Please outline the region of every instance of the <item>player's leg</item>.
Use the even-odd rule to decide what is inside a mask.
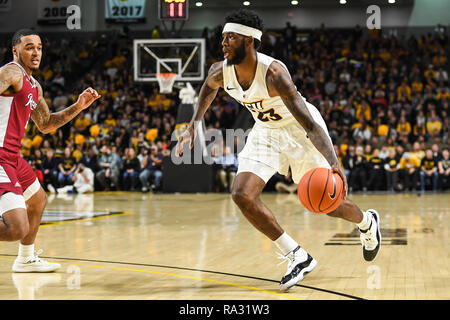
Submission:
[[[378,253],[381,245],[380,219],[377,211],[373,209],[370,209],[366,211],[362,211],[355,203],[348,199],[342,201],[341,205],[337,209],[332,212],[327,214],[327,216],[340,218],[355,223],[360,232],[360,237],[363,247],[363,256],[366,261],[370,261],[374,260]]]
[[[43,250],[35,251],[34,243],[38,232],[45,206],[47,202],[47,195],[36,178],[36,183],[27,188],[23,195],[30,194],[30,197],[26,200],[27,212],[29,223],[29,232],[21,240],[19,246],[18,255],[14,262],[12,269],[15,272],[51,272],[58,269],[62,266],[57,263],[51,263],[39,257],[38,254]]]
[[[17,272],[51,272],[61,267],[58,263],[50,263],[38,257],[37,253],[35,252],[34,243],[38,232],[42,217],[43,212],[47,202],[47,195],[43,188],[42,188],[31,167],[24,159],[20,158],[18,164],[17,172],[18,178],[23,190],[23,196],[26,204],[27,212],[27,216],[29,223],[29,231],[21,240],[19,246],[18,255],[13,265],[12,271]]]
[[[25,200],[26,202],[28,219],[30,228],[28,234],[23,238],[22,238],[20,243],[24,246],[34,244],[39,227],[41,222],[42,216],[45,206],[47,202],[47,195],[43,189],[39,184],[38,180],[36,180],[36,183],[27,188],[24,193]],[[30,193],[30,196],[26,195]]]
[[[379,251],[381,243],[380,223],[380,219],[377,211],[373,209],[363,211],[349,199],[343,201],[339,207],[334,211],[328,214],[328,216],[341,218],[356,224],[360,231],[360,237],[363,247],[363,256],[366,261],[372,261],[377,255]],[[298,140],[307,151],[303,154],[304,166],[298,161],[291,163],[294,181],[298,182],[307,171],[315,167],[322,167],[331,168],[326,160],[317,150],[309,139],[301,139],[306,135],[291,132],[290,136],[295,137],[299,136]],[[315,120],[328,135],[328,131],[325,122],[317,109],[307,102],[310,112]],[[365,173],[363,171],[357,174],[362,174],[363,188],[365,185]],[[294,167],[298,165],[298,169]]]
[[[16,241],[21,239],[29,232],[29,225],[26,208],[25,200],[22,194],[22,191],[19,185],[19,180],[17,176],[17,168],[7,163],[0,164],[0,217],[2,218],[0,221],[0,241]]]
[[[272,240],[282,253],[281,257],[288,261],[287,271],[280,282],[280,289],[284,291],[287,290],[303,279],[304,275],[310,272],[316,267],[317,263],[299,244],[284,231],[278,223],[274,215],[265,205],[259,197],[267,181],[272,177],[276,170],[265,164],[260,162],[248,159],[240,158],[239,169],[232,188],[232,198],[249,222],[258,230]]]
[[[22,195],[18,195],[12,192],[5,192],[0,197],[0,215],[2,219],[0,221],[0,241],[16,241],[22,239],[29,231],[29,226],[25,202]]]
[[[232,192],[233,201],[237,204],[248,221],[257,229],[273,241],[277,239],[282,235],[284,231],[279,225],[274,215],[264,204],[260,199],[260,195],[266,183],[258,176],[250,172],[241,172],[236,176]]]

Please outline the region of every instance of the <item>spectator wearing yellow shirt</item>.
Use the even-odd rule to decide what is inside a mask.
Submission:
[[[172,104],[172,100],[168,98],[167,97],[166,95],[157,93],[157,94],[151,96],[147,105],[153,108],[160,107],[165,111],[169,110]]]
[[[82,144],[78,144],[77,146],[76,144],[76,149],[72,152],[72,156],[75,160],[77,164],[81,159],[83,155],[83,146]]]
[[[28,134],[26,132],[24,136],[24,137],[21,141],[21,154],[22,154],[24,158],[29,158],[31,154],[32,142],[32,141]]]
[[[87,118],[84,112],[81,112],[75,121],[74,126],[80,133],[87,135],[88,133],[88,128],[91,124],[91,123],[90,119]]]
[[[450,89],[448,87],[444,87],[443,83],[440,88],[439,87],[438,92],[436,96],[436,100],[446,100],[444,99],[450,100]]]
[[[400,165],[401,179],[403,183],[404,187],[404,191],[417,189],[417,185],[418,181],[420,167],[421,165],[420,160],[416,156],[409,153],[410,152],[405,152],[400,160]]]
[[[389,51],[388,51],[384,48],[382,48],[380,54],[379,52],[379,56],[382,60],[386,62],[387,61],[391,59],[391,55]]]
[[[432,77],[430,78],[435,79],[436,77],[436,72],[432,69],[430,68],[425,71],[424,72],[424,76],[425,78],[429,78]]]
[[[43,78],[46,80],[50,80],[53,76],[53,71],[49,68],[51,67],[46,66],[45,68],[44,66],[44,69],[42,73]]]
[[[424,86],[422,82],[418,76],[417,75],[414,79],[414,80],[411,85],[413,93],[422,93],[423,89]]]
[[[411,132],[411,126],[404,116],[401,116],[396,128],[397,132],[400,136],[404,136],[408,137]]]
[[[115,127],[117,123],[116,124],[116,120],[113,118],[113,114],[111,113],[109,113],[107,117],[107,119],[105,119],[104,124],[107,126],[111,125],[111,126]]]
[[[367,101],[362,99],[361,104],[357,104],[356,107],[355,118],[359,119],[361,115],[363,115],[365,120],[367,121],[371,121],[372,117],[371,112],[371,107]]]
[[[84,59],[89,57],[89,54],[87,50],[85,49],[87,48],[83,48],[82,51],[79,52],[78,57]]]
[[[441,130],[442,130],[442,125],[441,121],[437,118],[436,113],[434,110],[430,112],[432,113],[431,114],[430,118],[427,122],[426,125],[427,133],[431,135],[431,136],[435,136],[439,135]]]
[[[445,53],[444,53],[442,49],[441,52],[433,57],[432,62],[434,66],[440,66],[445,65],[446,59]]]
[[[404,96],[409,101],[411,101],[411,86],[410,88],[404,80],[399,87],[397,89],[397,100],[400,101]]]
[[[415,155],[419,160],[422,160],[425,156],[425,151],[421,149],[420,143],[417,141],[413,143],[413,145],[411,154]]]

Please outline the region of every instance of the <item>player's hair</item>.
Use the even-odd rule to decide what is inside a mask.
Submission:
[[[21,42],[21,37],[31,35],[36,35],[40,36],[38,32],[34,30],[28,29],[21,29],[17,31],[13,35],[11,43],[12,47],[13,47]]]
[[[255,11],[250,10],[246,9],[242,9],[230,13],[226,16],[225,21],[226,23],[230,22],[231,23],[237,23],[257,29],[263,32],[263,25],[262,20]],[[260,40],[254,38],[254,47],[256,51],[259,48],[261,44]]]

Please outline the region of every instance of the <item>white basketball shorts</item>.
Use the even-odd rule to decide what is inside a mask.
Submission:
[[[277,172],[285,176],[288,172],[290,166],[294,183],[298,183],[304,174],[311,169],[319,167],[331,168],[328,162],[323,156],[315,147],[307,136],[306,132],[296,120],[290,125],[279,128],[272,128],[256,123],[250,133],[245,146],[238,156],[239,165],[237,174],[244,172],[250,172],[255,174],[267,183],[270,178]],[[331,142],[325,122],[317,109],[311,104],[306,102],[309,110],[314,120],[323,128]]]

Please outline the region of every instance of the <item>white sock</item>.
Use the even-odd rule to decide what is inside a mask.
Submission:
[[[371,220],[372,215],[366,211],[364,211],[362,212],[363,216],[362,220],[361,222],[357,224],[358,228],[362,230],[366,230],[370,227],[372,218]]]
[[[274,241],[277,246],[281,251],[284,255],[286,255],[293,250],[299,246],[297,242],[290,237],[285,231],[279,238]]]
[[[25,245],[19,244],[19,250],[18,257],[21,258],[26,258],[33,257],[34,255],[34,244],[29,245]]]

